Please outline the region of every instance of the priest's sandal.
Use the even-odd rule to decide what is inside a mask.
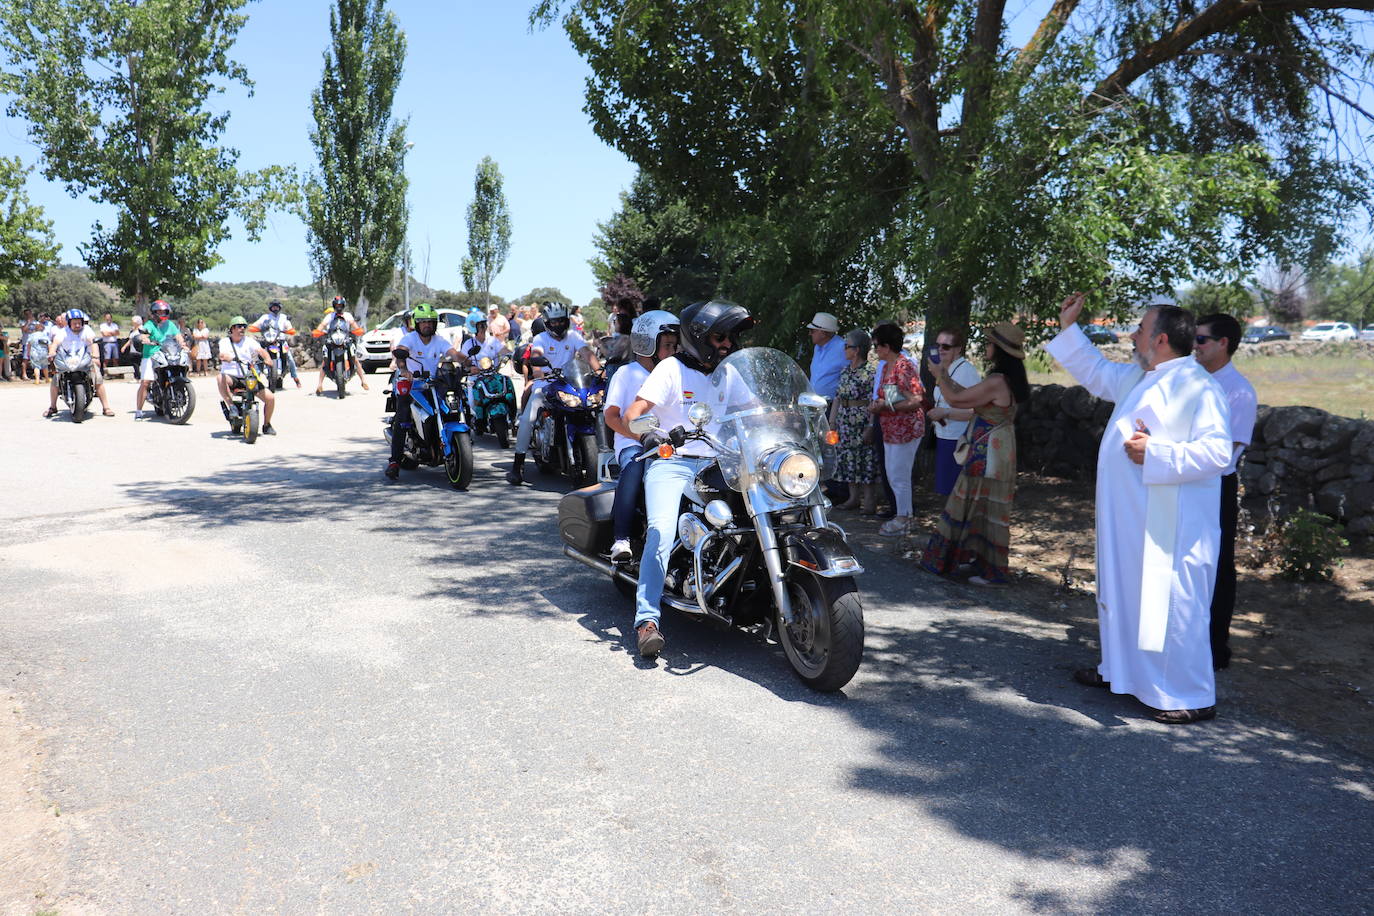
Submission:
[[[1074,681],[1081,684],[1092,687],[1105,688],[1110,687],[1110,682],[1106,681],[1095,668],[1082,668],[1074,671],[1072,675]]]
[[[1158,722],[1174,725],[1189,724],[1214,719],[1216,715],[1216,705],[1198,709],[1166,710],[1157,711],[1150,717]]]

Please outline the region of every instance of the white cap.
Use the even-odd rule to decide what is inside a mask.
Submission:
[[[837,334],[839,330],[838,322],[835,316],[829,313],[823,312],[817,312],[807,327],[809,329],[815,329],[825,331],[833,334]]]

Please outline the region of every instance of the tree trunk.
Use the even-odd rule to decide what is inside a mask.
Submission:
[[[361,326],[365,326],[366,319],[369,311],[369,303],[366,295],[360,295],[357,300],[355,316]]]

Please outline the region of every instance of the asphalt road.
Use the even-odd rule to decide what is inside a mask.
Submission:
[[[4,495],[0,508],[0,687],[43,751],[32,794],[62,818],[60,850],[36,886],[0,887],[0,913],[279,913],[512,912],[654,913],[1369,912],[1374,906],[1374,766],[1312,738],[1223,707],[1218,721],[1182,730],[1150,723],[1132,701],[1071,684],[1068,670],[1093,658],[1093,636],[981,604],[1016,602],[920,576],[866,525],[856,534],[869,641],[863,668],[842,695],[818,696],[798,684],[776,645],[666,616],[667,653],[655,664],[633,656],[629,606],[604,579],[560,556],[554,514],[563,485],[547,478],[516,492],[501,479],[510,455],[481,440],[472,490],[452,492],[439,468],[383,480],[381,375],[370,394],[340,401],[284,392],[273,437],[251,446],[228,436],[207,380],[188,426],[132,420],[132,386],[112,383],[118,418],[43,421],[41,388],[0,384]]]

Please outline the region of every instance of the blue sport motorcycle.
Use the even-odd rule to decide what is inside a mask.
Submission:
[[[499,371],[505,357],[494,363],[490,357],[482,357],[475,373],[469,379],[473,412],[473,429],[477,434],[494,434],[501,449],[509,448],[517,416],[515,389],[510,378]]]
[[[466,418],[466,394],[462,368],[449,361],[443,361],[432,376],[424,371],[415,373],[412,380],[397,378],[395,385],[398,393],[404,393],[408,385],[411,398],[412,426],[406,431],[401,466],[409,471],[422,465],[430,467],[444,465],[451,485],[458,490],[467,490],[473,475],[474,461],[470,430]],[[389,443],[393,435],[388,421],[386,437]],[[388,404],[394,409],[394,399]]]
[[[597,482],[599,455],[597,434],[606,388],[605,379],[593,371],[584,359],[576,358],[562,370],[552,369],[544,394],[544,407],[533,420],[531,446],[535,463],[542,472],[563,474],[579,487]]]

